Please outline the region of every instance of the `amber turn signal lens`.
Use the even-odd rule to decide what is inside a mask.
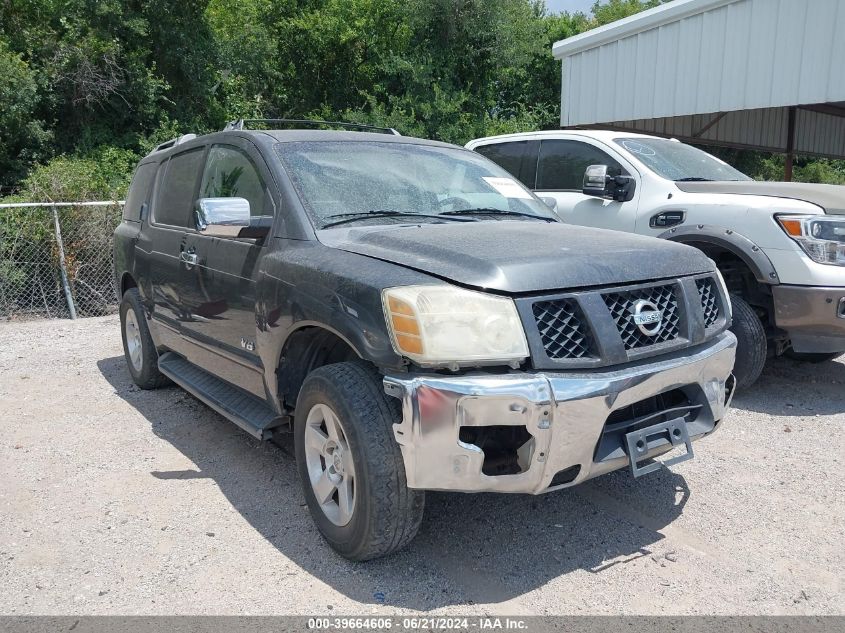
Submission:
[[[409,334],[416,336],[420,336],[420,330],[418,322],[413,317],[400,316],[396,314],[391,314],[391,318],[394,330],[397,333]]]
[[[395,336],[397,344],[402,352],[406,353],[419,354],[423,354],[423,347],[421,338],[404,334],[396,333]]]
[[[391,296],[388,301],[388,306],[392,328],[394,333],[397,345],[403,353],[421,354],[423,350],[420,327],[413,308],[409,303]]]
[[[391,314],[396,314],[414,317],[415,315],[414,311],[411,305],[401,300],[394,297],[388,297],[388,308]]]
[[[787,234],[793,237],[799,237],[803,234],[802,229],[802,224],[801,220],[789,218],[782,218],[777,219]]]

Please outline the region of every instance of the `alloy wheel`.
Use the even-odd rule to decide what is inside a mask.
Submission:
[[[326,517],[335,525],[344,526],[351,520],[355,507],[355,467],[346,434],[338,416],[330,407],[324,404],[317,404],[310,410],[306,420],[304,434],[305,459],[310,482],[317,501]]]

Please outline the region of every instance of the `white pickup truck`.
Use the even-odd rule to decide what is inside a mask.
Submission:
[[[623,132],[599,130],[570,130],[515,134],[475,139],[466,145],[501,165],[556,209],[557,214],[567,222],[655,236],[696,246],[716,262],[733,296],[733,330],[739,341],[735,370],[738,386],[749,386],[759,377],[768,356],[786,354],[796,359],[822,363],[845,352],[845,186],[755,181],[710,154],[675,140]]]

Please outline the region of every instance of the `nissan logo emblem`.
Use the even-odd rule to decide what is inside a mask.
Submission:
[[[640,332],[650,337],[655,335],[661,330],[662,324],[662,312],[653,302],[646,300],[639,300],[634,303],[632,310],[633,316],[633,320]]]

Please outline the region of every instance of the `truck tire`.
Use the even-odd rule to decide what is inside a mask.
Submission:
[[[311,514],[321,534],[336,551],[350,560],[363,561],[387,555],[403,547],[415,537],[421,523],[424,506],[424,492],[408,488],[401,451],[394,437],[392,426],[401,420],[400,401],[385,395],[381,376],[372,368],[360,362],[343,362],[318,368],[307,376],[298,396],[294,421],[295,453],[304,495]]]
[[[812,363],[816,364],[830,361],[839,357],[843,352],[825,353],[801,353],[790,349],[783,353],[787,357],[793,360]]]
[[[147,390],[160,387],[168,383],[168,379],[158,371],[158,353],[150,334],[139,292],[136,288],[131,288],[124,293],[120,306],[121,329],[124,353],[128,368],[132,379],[139,388]]]
[[[745,388],[751,386],[759,377],[764,367],[767,357],[767,338],[765,330],[759,316],[747,302],[739,296],[731,295],[730,299],[732,304],[733,322],[730,329],[737,338],[736,360],[733,373],[736,379],[738,388]]]

